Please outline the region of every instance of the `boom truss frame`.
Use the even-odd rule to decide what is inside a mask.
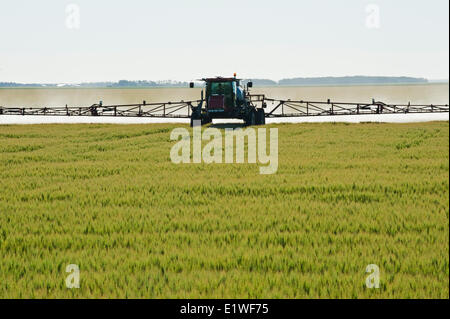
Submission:
[[[428,105],[422,104],[388,104],[374,100],[370,103],[336,102],[329,100],[323,101],[284,100],[268,98],[261,94],[254,95],[247,95],[248,101],[254,106],[260,108],[266,108],[268,103],[272,104],[271,111],[265,113],[266,118],[325,116],[352,115],[385,114],[433,113],[442,113],[449,112],[449,104]],[[75,107],[71,106],[55,107],[0,107],[0,115],[15,115],[70,116],[102,116],[125,117],[145,117],[168,118],[189,118],[192,112],[192,108],[196,107],[206,101],[204,100],[183,101],[177,102],[147,103],[144,101],[139,104],[105,105],[101,103],[85,107]]]

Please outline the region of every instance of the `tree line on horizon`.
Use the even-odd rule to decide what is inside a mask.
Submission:
[[[428,79],[422,78],[411,77],[367,76],[346,76],[342,77],[303,77],[284,79],[277,81],[266,79],[249,79],[243,80],[244,85],[250,81],[256,86],[281,86],[336,85],[350,85],[373,84],[412,84],[429,83]],[[91,82],[75,84],[64,84],[52,83],[48,84],[32,83],[0,82],[0,87],[47,87],[51,88],[58,87],[70,87],[74,88],[78,87],[82,88],[97,87],[123,88],[138,87],[188,87],[189,82],[166,80],[168,81],[153,81],[141,80],[135,81],[122,80],[115,82]]]

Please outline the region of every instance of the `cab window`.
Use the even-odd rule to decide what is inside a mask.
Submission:
[[[222,95],[229,94],[229,93],[232,89],[231,84],[230,82],[215,82],[211,83],[211,94],[216,95]]]

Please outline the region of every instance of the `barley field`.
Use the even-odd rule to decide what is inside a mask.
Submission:
[[[277,174],[260,176],[257,164],[172,164],[169,155],[174,142],[170,140],[170,130],[181,125],[160,124],[144,125],[3,125],[0,131],[0,298],[344,298],[449,298],[449,122],[402,124],[335,124],[331,123],[268,125],[279,129],[279,165]],[[66,289],[66,267],[69,263],[79,265],[81,282],[79,289]],[[380,289],[368,289],[365,284],[368,264],[377,264],[380,270]]]

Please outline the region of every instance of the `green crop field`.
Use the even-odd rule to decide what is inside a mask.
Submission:
[[[279,166],[276,175],[259,175],[259,164],[172,164],[169,151],[175,142],[170,140],[170,130],[180,125],[38,125],[0,126],[0,298],[164,298],[429,298],[449,298],[449,122],[400,124],[298,124],[268,125],[279,129]],[[374,263],[380,268],[380,289],[366,288],[366,266]],[[77,264],[80,270],[80,289],[67,289],[66,282],[68,264]]]

